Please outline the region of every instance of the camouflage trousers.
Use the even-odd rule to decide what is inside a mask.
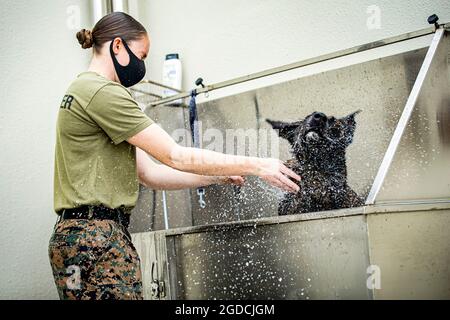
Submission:
[[[60,299],[86,300],[91,299],[97,300],[102,299],[143,299],[140,263],[139,257],[132,243],[128,232],[125,227],[111,220],[96,220],[68,219],[57,222],[49,243],[49,256],[55,282]]]

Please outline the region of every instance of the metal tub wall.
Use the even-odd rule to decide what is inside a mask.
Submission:
[[[219,129],[225,138],[227,129],[259,130],[257,145],[243,147],[244,155],[278,157],[285,160],[290,158],[288,143],[283,139],[276,139],[279,143],[279,154],[267,153],[266,142],[274,132],[266,122],[264,118],[289,121],[296,121],[315,111],[321,111],[329,115],[343,116],[359,109],[363,110],[357,117],[357,127],[353,144],[348,148],[347,159],[349,185],[362,196],[367,195],[396,126],[426,53],[426,49],[421,49],[334,70],[208,102],[199,105],[199,118],[204,129],[211,128]],[[202,209],[197,205],[196,197],[192,198],[192,213],[194,225],[200,225],[221,222],[272,216],[277,215],[277,204],[280,198],[280,193],[266,185],[258,179],[252,179],[238,192],[230,186],[211,186],[206,189],[207,208]],[[225,153],[234,153],[225,147],[228,141],[223,140]],[[204,148],[209,148],[207,143]]]
[[[448,230],[450,223],[450,205],[446,202],[414,205],[407,204],[388,207],[374,206],[339,210],[298,216],[272,217],[233,223],[133,234],[133,240],[141,257],[144,273],[144,284],[147,299],[156,299],[150,293],[151,283],[154,278],[164,283],[165,293],[163,299],[450,299],[450,237]],[[367,284],[372,272],[377,269],[379,283],[369,289]],[[157,263],[152,279],[150,271],[151,265]],[[374,265],[376,269],[367,269]]]
[[[250,138],[243,148],[238,149],[240,154],[279,157],[284,160],[290,157],[287,143],[280,139],[275,139],[279,144],[279,154],[268,154],[266,144],[271,148],[270,135],[275,133],[263,119],[267,118],[290,121],[299,120],[315,110],[338,116],[343,116],[358,109],[364,110],[357,117],[358,124],[353,144],[348,149],[347,160],[350,184],[360,195],[367,195],[381,161],[425,55],[427,49],[420,49],[317,74],[275,85],[199,104],[198,111],[204,136],[203,147],[211,148],[213,139],[207,132],[212,129],[222,133],[223,138],[221,151],[235,154],[235,150],[227,150],[227,129],[237,129],[248,133],[257,139]],[[211,186],[206,188],[206,208],[200,208],[195,190],[185,191],[172,191],[167,193],[170,227],[179,227],[249,219],[276,215],[280,193],[256,178],[250,178],[245,187],[239,189],[229,186]],[[173,130],[188,128],[187,108],[165,106],[151,107],[146,112],[171,134]],[[139,201],[134,213],[131,229],[134,233],[151,230],[148,226],[149,217],[152,201],[151,192],[142,189]],[[153,230],[163,229],[162,218],[161,194],[158,192],[156,211],[156,222]],[[190,144],[189,135],[179,142],[186,145]]]
[[[261,143],[261,134],[257,130],[259,121],[256,117],[255,92],[249,92],[220,99],[198,105],[198,114],[204,134],[204,148],[231,154],[236,154],[252,156],[261,156],[265,154],[259,150]],[[229,186],[210,186],[206,188],[206,208],[202,209],[198,204],[197,197],[193,193],[192,204],[194,226],[227,221],[236,221],[273,215],[276,211],[278,201],[277,194],[260,180],[253,177],[248,177],[246,185],[241,188]],[[219,133],[221,138],[213,138],[214,133]],[[279,141],[275,134],[271,132],[274,136]],[[247,141],[242,139],[247,136]],[[215,148],[211,147],[214,143]]]
[[[450,207],[447,203],[446,209],[440,210],[420,210],[413,212],[369,214],[367,218],[369,237],[370,256],[371,264],[378,266],[380,271],[381,288],[374,291],[374,299],[450,299],[450,235],[448,231],[450,226]]]
[[[359,298],[366,299],[371,296],[366,286],[366,270],[368,262],[367,234],[363,215],[333,219],[313,220],[272,225],[252,225],[240,228],[225,228],[219,231],[175,235],[168,238],[169,264],[175,264],[177,270],[172,281],[176,282],[176,299],[312,299],[325,298],[332,299]]]
[[[440,37],[438,33],[435,37],[433,48],[427,55],[428,60],[421,71],[424,80],[419,82],[414,86],[421,90],[413,90],[410,99],[417,97],[410,116],[381,189],[374,202],[403,201],[430,199],[450,199],[450,83],[450,36],[447,32]]]

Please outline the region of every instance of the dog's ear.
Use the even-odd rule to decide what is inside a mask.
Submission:
[[[273,129],[278,131],[279,136],[288,140],[289,142],[293,138],[294,132],[298,127],[300,124],[301,126],[301,121],[293,122],[288,122],[278,121],[267,119],[265,120],[271,125]]]
[[[341,119],[343,124],[345,124],[344,134],[345,142],[347,146],[351,144],[353,140],[354,132],[355,132],[356,124],[355,116],[363,110],[358,110]]]
[[[362,112],[362,110],[358,110],[350,114],[343,118],[344,123],[348,125],[349,126],[353,126],[353,128],[356,124],[355,117],[358,113]]]

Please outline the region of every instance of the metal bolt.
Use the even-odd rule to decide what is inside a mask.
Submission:
[[[429,16],[427,20],[429,24],[434,24],[437,30],[439,28],[439,24],[438,23],[439,18],[436,14],[432,14],[434,15]]]
[[[195,82],[195,83],[197,86],[201,85],[204,89],[205,87],[204,83],[203,85],[203,80],[202,78],[198,78]]]

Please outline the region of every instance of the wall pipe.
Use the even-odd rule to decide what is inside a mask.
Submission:
[[[92,0],[92,8],[93,24],[100,20],[103,16],[112,12],[124,12],[128,14],[129,10],[128,0]]]
[[[123,12],[128,13],[129,11],[128,0],[113,0],[111,1],[112,7],[112,12]]]

